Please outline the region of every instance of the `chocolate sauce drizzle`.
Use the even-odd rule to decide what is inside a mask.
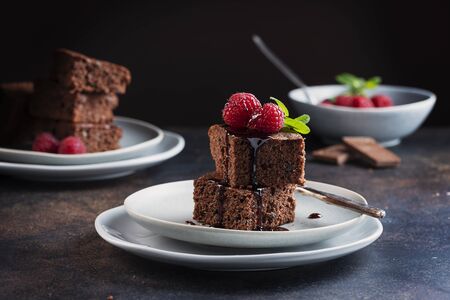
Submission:
[[[224,167],[223,165],[224,171],[224,183],[228,183],[229,179],[228,177],[229,161],[229,134],[227,130],[227,133],[225,137],[225,154]]]
[[[323,216],[319,213],[312,213],[307,217],[310,219],[318,219],[322,217]]]
[[[219,187],[218,192],[217,198],[218,206],[218,220],[216,225],[215,226],[215,227],[222,228],[223,226],[224,206],[224,199],[225,187],[223,184],[219,183],[218,186]]]
[[[273,231],[289,231],[289,229],[279,226],[278,227],[270,229],[268,230]]]
[[[256,230],[262,231],[264,229],[262,225],[263,223],[263,208],[262,193],[263,189],[258,186],[257,178],[256,174],[257,162],[257,156],[259,148],[268,140],[268,138],[250,137],[246,137],[252,147],[253,151],[251,161],[251,171],[252,169],[251,177],[252,189],[255,196],[257,200],[257,225]]]
[[[267,230],[262,227],[263,221],[263,205],[262,196],[263,188],[259,187],[257,180],[256,172],[257,166],[257,156],[259,148],[270,138],[266,135],[262,135],[253,131],[245,130],[231,130],[230,128],[226,128],[227,132],[225,144],[226,144],[225,162],[224,169],[225,170],[224,183],[223,184],[227,184],[229,180],[228,176],[229,160],[229,139],[230,133],[236,136],[242,137],[247,139],[250,145],[253,149],[252,156],[250,161],[251,165],[251,181],[252,189],[257,201],[257,224],[255,230]],[[222,184],[219,186],[218,204],[219,226],[222,227],[223,217],[223,198],[224,188]]]

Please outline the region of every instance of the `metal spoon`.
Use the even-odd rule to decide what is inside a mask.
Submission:
[[[254,43],[257,47],[270,62],[290,80],[298,87],[302,89],[304,93],[309,104],[314,104],[313,98],[309,92],[306,84],[286,65],[273,53],[258,35],[252,35],[252,39]]]
[[[328,193],[313,189],[313,188],[297,186],[297,191],[307,196],[310,196],[330,204],[336,205],[345,208],[380,219],[384,217],[387,214],[384,210],[364,204],[354,201],[354,200],[337,195]]]

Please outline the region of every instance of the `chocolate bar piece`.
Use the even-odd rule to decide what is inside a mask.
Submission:
[[[294,221],[295,213],[295,200],[293,195],[296,185],[287,185],[280,187],[274,187],[260,188],[256,190],[249,189],[233,188],[222,183],[215,173],[210,173],[199,178],[194,181],[194,200],[195,206],[193,216],[194,220],[217,227],[242,230],[277,230],[278,226]]]
[[[65,49],[59,49],[55,51],[54,64],[51,77],[62,85],[73,92],[104,93],[108,94],[115,93],[124,94],[127,86],[131,81],[131,76],[130,72],[126,67],[89,57],[79,53]]]
[[[29,138],[33,139],[38,134],[42,132],[52,132],[58,139],[62,139],[68,136],[75,136],[80,138],[85,145],[88,153],[98,152],[117,149],[120,148],[119,142],[122,135],[122,130],[113,124],[107,123],[100,124],[86,123],[75,123],[45,119],[33,118],[31,125],[31,130],[29,131],[32,136]]]
[[[312,152],[312,155],[314,159],[335,164],[338,165],[342,165],[346,163],[350,157],[348,149],[345,145],[341,144],[337,144],[331,146],[319,149]]]
[[[305,161],[304,140],[301,134],[285,132],[280,132],[265,136],[261,136],[254,132],[246,130],[239,131],[233,130],[224,125],[214,125],[210,127],[208,134],[210,141],[210,145],[211,153],[216,165],[216,171],[219,177],[231,187],[237,187],[246,188],[254,186],[262,187],[273,186],[279,186],[287,184],[296,184],[303,185],[305,181],[304,176],[304,165]]]
[[[33,93],[33,82],[16,82],[14,83],[6,83],[0,84],[0,145],[10,146],[11,144],[20,143],[20,139],[19,137],[24,125],[26,126],[29,120],[28,109],[28,105]]]
[[[400,165],[401,159],[397,155],[378,144],[373,138],[367,137],[343,137],[343,143],[353,151],[355,152],[372,166],[377,168],[390,167],[394,167]]]
[[[77,123],[106,123],[113,121],[113,109],[117,107],[118,103],[118,98],[116,94],[90,94],[75,92],[70,92],[54,82],[41,80],[42,81],[35,81],[35,93],[30,103],[30,114],[35,117],[51,119]]]

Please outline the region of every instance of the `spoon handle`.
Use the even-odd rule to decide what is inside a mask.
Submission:
[[[307,187],[302,187],[298,186],[297,189],[298,191],[307,196],[311,196],[327,203],[335,205],[358,212],[367,215],[377,218],[381,219],[386,215],[385,211],[381,209],[364,204],[355,201],[344,197],[333,194],[328,193],[311,188]]]
[[[290,80],[298,87],[302,88],[304,92],[309,103],[312,104],[312,99],[309,93],[307,86],[290,68],[275,55],[273,51],[269,49],[269,48],[258,35],[252,35],[252,39],[254,43],[257,47],[270,62]]]

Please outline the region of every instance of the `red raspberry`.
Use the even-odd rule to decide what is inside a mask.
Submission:
[[[367,98],[363,96],[354,96],[353,99],[353,107],[358,108],[365,108],[374,107],[374,106],[370,99]]]
[[[320,105],[325,106],[330,106],[334,105],[334,102],[329,99],[327,99],[323,100],[320,104]]]
[[[262,108],[258,109],[252,117],[249,122],[249,128],[265,133],[269,134],[278,132],[282,128],[284,124],[284,114],[278,106],[272,103],[266,103]]]
[[[59,142],[52,134],[47,132],[43,132],[36,136],[36,137],[33,143],[32,148],[33,151],[44,152],[53,153],[57,153]]]
[[[80,138],[73,136],[69,136],[62,140],[58,149],[58,153],[61,154],[81,154],[86,153],[86,148],[83,142]]]
[[[231,127],[236,128],[245,128],[253,114],[257,109],[261,108],[261,104],[257,98],[253,94],[247,93],[234,93],[229,99],[224,108],[222,113],[224,122]]]
[[[336,97],[335,105],[341,106],[345,106],[349,107],[353,106],[353,98],[355,97],[348,95],[341,95]]]
[[[392,100],[389,96],[385,95],[374,95],[371,99],[371,100],[375,107],[388,107],[393,106],[393,104]]]

